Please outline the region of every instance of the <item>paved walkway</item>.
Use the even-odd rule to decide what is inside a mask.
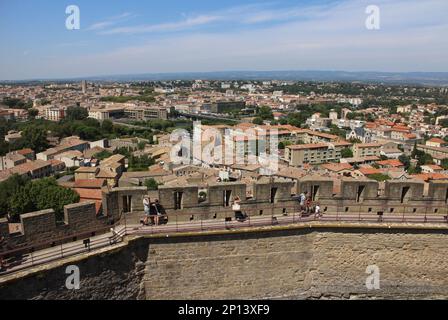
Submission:
[[[307,223],[315,221],[328,222],[384,223],[422,223],[447,224],[444,216],[438,215],[428,215],[425,222],[425,215],[416,215],[398,216],[393,214],[384,216],[380,222],[378,215],[331,214],[329,213],[319,217],[312,216],[304,217],[294,214],[270,216],[264,216],[247,219],[241,222],[233,220],[229,222],[215,220],[184,222],[169,222],[168,224],[157,226],[143,226],[135,222],[139,220],[140,215],[135,214],[128,217],[126,227],[122,225],[115,228],[115,232],[124,235],[144,236],[153,235],[211,231],[226,230],[235,230],[243,228],[259,227],[277,225],[288,225],[300,223]],[[114,234],[110,232],[105,234],[100,235],[90,238],[90,246],[86,246],[83,240],[68,243],[30,253],[23,254],[12,259],[7,260],[7,270],[0,270],[0,275],[9,274],[34,266],[57,260],[63,258],[80,254],[84,254],[90,251],[107,247],[111,245],[111,238]],[[121,241],[122,237],[118,236],[116,240]]]

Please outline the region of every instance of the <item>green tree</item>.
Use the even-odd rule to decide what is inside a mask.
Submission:
[[[158,190],[160,184],[154,179],[152,178],[145,180],[144,184],[147,188],[148,190],[153,191]]]
[[[353,156],[353,152],[350,148],[346,148],[341,151],[341,157],[344,158],[353,158],[354,154]]]
[[[112,121],[110,120],[104,120],[101,124],[101,128],[104,133],[113,133],[114,126]]]
[[[411,165],[411,159],[409,157],[404,154],[402,155],[397,159],[405,166],[405,170],[409,170],[409,169]]]
[[[257,117],[253,120],[253,124],[259,125],[263,125],[263,119],[261,117]]]
[[[28,112],[29,118],[34,119],[38,114],[38,110],[34,109],[29,109]]]
[[[2,182],[0,182],[0,217],[4,217],[7,213],[11,213],[11,200],[13,196],[19,192],[19,190],[27,184],[30,178],[23,178],[18,175],[14,175]]]
[[[23,147],[30,148],[37,153],[44,151],[48,148],[47,134],[45,129],[32,125],[30,125],[23,130],[22,135],[22,139]]]
[[[258,113],[258,117],[259,117],[264,120],[270,120],[274,119],[273,113],[271,108],[267,106],[263,106],[259,108]]]
[[[82,107],[76,106],[71,106],[67,108],[66,117],[66,119],[70,121],[81,120],[88,118],[88,113],[87,109]]]
[[[443,159],[441,162],[441,166],[444,170],[448,170],[448,157],[447,159]]]
[[[46,178],[38,180],[30,181],[13,194],[10,201],[10,212],[14,217],[27,212],[44,210],[49,209],[53,209],[55,212],[59,220],[63,217],[63,206],[74,203],[79,202],[79,196],[77,193],[70,189],[58,186],[56,180],[53,178]]]

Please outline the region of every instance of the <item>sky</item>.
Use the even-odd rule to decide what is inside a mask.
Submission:
[[[247,70],[267,71],[278,70],[342,70],[346,71],[427,72],[448,72],[448,0],[274,0],[270,1],[162,0],[0,0],[0,80],[42,79],[152,73],[230,71]],[[80,9],[80,30],[66,29],[66,7],[74,4]],[[365,10],[370,4],[380,8],[380,30],[369,30],[365,24],[369,15]]]

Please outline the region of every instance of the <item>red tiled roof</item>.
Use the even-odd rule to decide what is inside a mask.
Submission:
[[[26,148],[28,149],[24,149],[16,151],[16,153],[23,155],[25,155],[30,154],[34,152],[32,149]]]
[[[430,142],[443,144],[447,143],[445,141],[439,138],[433,138],[427,141]]]
[[[360,168],[359,170],[362,174],[367,176],[370,175],[377,174],[381,174],[381,171],[379,169],[373,168]]]
[[[102,193],[101,189],[96,189],[78,188],[74,188],[73,190],[78,193],[81,199],[86,201],[89,200],[102,200]]]
[[[439,173],[426,173],[428,174],[423,174],[413,175],[414,178],[417,179],[425,181],[434,180],[448,180],[448,175]]]
[[[394,159],[389,159],[391,160],[378,161],[377,164],[381,166],[401,167],[404,165],[398,160]]]
[[[81,180],[76,180],[74,186],[76,188],[95,189],[101,189],[105,184],[105,179],[79,179]]]
[[[353,168],[350,164],[346,163],[327,163],[320,166],[323,168],[331,171],[338,172],[345,170],[352,170]]]

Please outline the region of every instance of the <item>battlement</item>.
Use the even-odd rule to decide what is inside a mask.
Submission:
[[[122,213],[137,211],[143,211],[142,199],[147,192],[145,188],[120,188],[108,190],[107,188],[103,190],[103,209],[102,214],[97,214],[95,202],[85,202],[68,205],[64,207],[64,219],[61,221],[57,221],[55,212],[52,209],[35,212],[27,213],[20,216],[20,222],[17,228],[18,232],[10,233],[8,221],[5,219],[0,219],[0,237],[4,237],[10,247],[15,247],[20,245],[48,243],[54,241],[55,244],[66,242],[65,239],[79,235],[93,235],[98,232],[107,231],[109,227],[118,222]]]
[[[143,212],[143,198],[148,195],[157,196],[164,214],[176,216],[176,221],[191,221],[205,219],[222,219],[233,217],[232,205],[235,199],[240,198],[241,210],[252,216],[261,216],[265,214],[286,214],[299,211],[298,194],[306,191],[314,203],[320,204],[323,213],[350,212],[358,214],[368,213],[399,214],[437,214],[448,215],[448,181],[440,181],[427,183],[411,180],[387,181],[382,189],[377,181],[365,179],[342,179],[336,183],[333,179],[309,176],[293,181],[282,179],[270,179],[248,185],[238,182],[224,183],[215,183],[207,186],[191,185],[180,187],[161,186],[157,192],[148,192],[146,187],[138,187],[103,189],[102,213],[98,215],[93,201],[69,205],[64,208],[64,219],[57,222],[54,210],[46,210],[22,215],[18,228],[19,232],[10,233],[8,221],[0,219],[0,236],[5,238],[12,247],[19,245],[33,243],[45,243],[82,234],[94,234],[100,230],[107,231],[108,227],[118,222],[123,213]],[[199,197],[201,192],[205,192],[206,196]]]
[[[159,187],[159,200],[168,215],[172,214],[185,215],[179,219],[217,219],[231,217],[233,213],[231,206],[234,200],[238,197],[241,201],[241,209],[251,215],[262,215],[266,213],[285,214],[299,209],[298,201],[296,196],[305,191],[314,203],[319,203],[324,212],[390,213],[404,213],[403,210],[409,210],[405,213],[448,214],[448,181],[440,181],[427,183],[414,180],[386,181],[380,189],[380,183],[374,180],[364,179],[343,178],[336,184],[332,178],[307,176],[300,179],[296,182],[278,179],[272,179],[268,182],[256,182],[251,186],[237,182],[231,183],[218,183],[202,187],[192,185],[184,187]],[[205,192],[207,196],[205,201],[199,202],[198,192]],[[248,195],[249,188],[254,191],[252,195]]]

